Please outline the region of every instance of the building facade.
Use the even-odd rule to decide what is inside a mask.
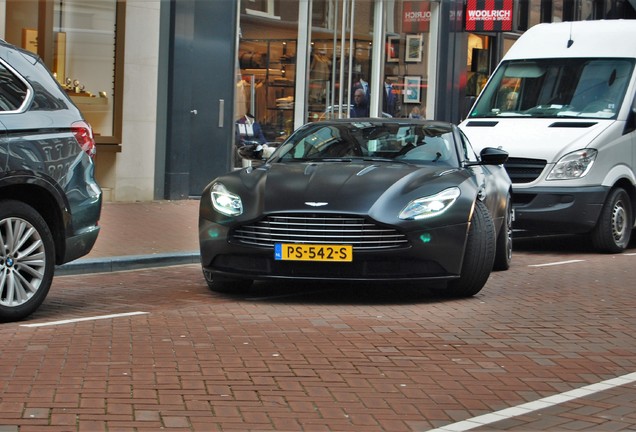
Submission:
[[[636,0],[380,0],[0,0],[0,37],[39,54],[93,126],[97,140],[96,175],[106,200],[123,201],[195,198],[213,177],[244,164],[236,155],[236,144],[260,139],[278,144],[303,123],[324,119],[361,115],[392,117],[418,116],[456,122],[462,120],[499,60],[523,31],[540,22],[604,19],[636,18]]]

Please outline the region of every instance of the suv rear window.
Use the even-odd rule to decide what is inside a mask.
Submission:
[[[0,112],[5,111],[12,111],[19,110],[27,96],[28,89],[25,83],[15,75],[0,61]]]

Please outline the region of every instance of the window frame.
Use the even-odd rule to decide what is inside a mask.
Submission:
[[[26,95],[22,101],[21,105],[17,109],[13,110],[6,111],[0,110],[0,115],[11,114],[16,114],[20,113],[25,112],[32,99],[34,95],[34,92],[32,87],[27,80],[22,77],[19,73],[2,59],[0,59],[0,66],[6,69],[15,78],[23,84],[26,88]]]

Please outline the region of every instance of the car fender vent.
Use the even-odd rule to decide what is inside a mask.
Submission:
[[[554,122],[548,127],[553,128],[553,127],[558,128],[588,128],[593,126],[597,124],[597,122]]]

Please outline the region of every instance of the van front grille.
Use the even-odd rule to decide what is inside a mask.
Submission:
[[[508,159],[504,166],[513,184],[525,183],[529,183],[537,179],[541,174],[547,163],[546,160],[537,159],[515,158],[508,158]]]

